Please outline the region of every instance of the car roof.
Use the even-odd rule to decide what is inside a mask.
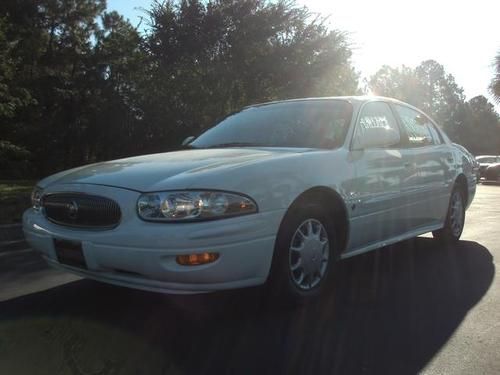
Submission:
[[[340,96],[320,97],[316,97],[298,98],[283,100],[272,101],[253,104],[243,108],[248,108],[264,106],[272,104],[294,102],[315,101],[328,100],[340,100],[347,101],[353,103],[361,103],[376,100],[381,100],[383,101],[397,103],[410,106],[412,106],[407,103],[403,102],[396,99],[387,97],[367,95],[363,96]]]

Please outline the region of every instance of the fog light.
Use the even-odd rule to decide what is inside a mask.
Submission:
[[[177,263],[181,265],[192,266],[196,265],[200,265],[210,263],[216,261],[219,257],[219,253],[210,253],[206,252],[204,253],[184,255],[178,255],[176,258]]]

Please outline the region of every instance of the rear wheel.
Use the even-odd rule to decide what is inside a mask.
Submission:
[[[276,242],[275,251],[268,287],[273,299],[278,297],[286,302],[300,304],[319,296],[327,286],[329,277],[331,273],[334,260],[335,238],[334,221],[328,216],[323,208],[317,205],[309,205],[304,207],[297,208],[287,214],[279,230]]]
[[[465,221],[465,200],[464,193],[457,187],[455,187],[452,193],[446,218],[444,227],[441,229],[433,232],[433,237],[447,243],[454,243],[459,240],[463,230]]]

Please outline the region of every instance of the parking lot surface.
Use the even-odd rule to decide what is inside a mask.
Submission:
[[[37,253],[28,249],[0,252],[0,374],[101,374],[262,374],[266,373],[349,374],[500,374],[500,283],[496,270],[500,256],[500,186],[479,185],[475,200],[467,213],[465,232],[457,246],[445,247],[425,236],[343,261],[334,278],[335,287],[332,292],[318,303],[302,308],[270,307],[262,297],[262,288],[195,296],[168,296],[105,285],[47,268]]]

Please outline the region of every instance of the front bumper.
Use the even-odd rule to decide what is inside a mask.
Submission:
[[[266,281],[271,265],[276,234],[284,212],[280,210],[220,220],[191,223],[153,223],[140,220],[135,213],[135,204],[139,193],[121,189],[95,186],[91,188],[93,194],[100,194],[116,200],[121,205],[123,216],[120,225],[112,230],[96,231],[71,228],[57,225],[47,220],[41,212],[30,209],[25,212],[23,218],[23,227],[26,239],[34,249],[39,251],[50,265],[96,280],[137,289],[169,293],[199,293],[258,285]],[[88,269],[75,268],[58,262],[54,246],[54,238],[76,241],[80,241]],[[198,266],[182,266],[176,263],[176,255],[216,251],[221,256],[215,262]],[[74,185],[65,189],[73,191],[83,187]]]

